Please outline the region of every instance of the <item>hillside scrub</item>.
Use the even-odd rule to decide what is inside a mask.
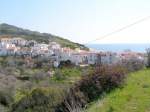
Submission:
[[[59,90],[64,88],[58,87],[58,86],[53,88],[49,86],[43,89],[39,88],[32,90],[32,92],[26,95],[17,102],[12,106],[12,112],[19,112],[21,108],[21,112],[31,112],[29,111],[36,112],[46,112],[81,112],[82,109],[89,103],[90,103],[100,97],[105,93],[108,93],[114,89],[115,89],[122,86],[127,75],[127,67],[120,64],[116,64],[118,65],[105,65],[96,67],[86,75],[82,74],[82,78],[74,84],[73,84],[69,90],[65,89],[65,91],[63,91]],[[77,74],[77,69],[71,69],[70,68],[71,72],[66,68],[62,68],[60,73],[64,74],[64,75],[69,77],[73,75],[73,76],[80,74],[80,72]],[[135,67],[135,63],[131,63],[130,67]],[[59,83],[61,82],[60,80],[65,80],[61,78],[62,79],[59,79]],[[56,77],[55,80],[58,80]],[[137,70],[139,69],[135,69],[133,70]],[[52,89],[52,91],[50,90],[48,89]]]
[[[43,70],[41,69],[33,69],[32,73],[28,75],[31,77],[30,80],[26,81],[21,80],[17,78],[20,82],[20,87],[15,91],[14,102],[12,102],[12,104],[10,112],[54,112],[56,106],[60,104],[63,100],[66,94],[66,92],[76,81],[80,79],[82,71],[82,69],[80,68],[68,68],[64,67],[58,70],[62,78],[57,79],[57,76],[55,76],[57,74],[57,70],[54,69],[54,76],[53,75],[50,77],[45,73],[39,72]],[[30,72],[30,69],[24,69],[26,70],[22,73],[26,72]]]
[[[10,106],[13,101],[13,99],[10,93],[9,93],[5,91],[0,91],[0,105],[2,105],[8,107]]]
[[[62,102],[63,94],[63,90],[60,88],[52,88],[48,87],[50,88],[37,88],[32,90],[31,93],[30,93],[24,97],[19,101],[12,105],[12,107],[11,112],[55,112],[54,110],[56,105],[60,103],[61,100]]]
[[[8,108],[12,104],[11,112],[39,112],[37,111],[44,112],[79,112],[89,103],[96,100],[97,98],[101,97],[104,93],[109,92],[117,87],[121,87],[127,74],[126,70],[130,72],[144,68],[142,62],[136,62],[136,60],[132,61],[127,60],[125,63],[121,63],[116,65],[105,65],[96,67],[94,66],[90,66],[86,68],[82,68],[74,66],[64,66],[67,64],[62,62],[62,66],[58,69],[52,68],[49,66],[43,66],[39,68],[35,67],[30,67],[24,66],[24,58],[15,59],[15,57],[0,57],[0,66],[1,67],[0,72],[3,73],[2,77],[7,77],[14,81],[7,81],[11,84],[8,84],[15,88],[14,89],[15,96],[13,98],[14,102],[9,98],[5,100],[5,94],[2,96]],[[49,75],[48,72],[53,70],[53,74]],[[50,100],[54,97],[53,101]],[[128,69],[127,67],[131,68],[133,69]],[[9,82],[14,82],[12,84]],[[14,61],[9,61],[12,60]]]

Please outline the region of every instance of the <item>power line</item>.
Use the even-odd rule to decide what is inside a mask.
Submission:
[[[88,44],[95,41],[104,39],[105,38],[114,34],[122,31],[128,28],[140,23],[147,20],[148,19],[150,19],[150,16],[148,16],[146,17],[141,19],[137,21],[127,25],[121,28],[109,33],[102,36],[93,40],[86,43],[87,44]]]

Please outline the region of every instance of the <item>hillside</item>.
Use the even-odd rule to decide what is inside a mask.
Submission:
[[[5,35],[14,36],[18,36],[25,39],[30,40],[30,39],[35,40],[39,42],[43,42],[48,43],[49,40],[52,41],[58,42],[60,44],[64,47],[69,47],[74,49],[75,48],[82,48],[80,49],[88,50],[88,48],[81,44],[72,42],[68,40],[61,37],[57,36],[47,33],[41,33],[36,31],[32,31],[25,29],[21,28],[11,25],[10,25],[3,23],[4,24],[0,24],[0,36]]]
[[[137,72],[130,74],[127,80],[127,82],[123,89],[117,89],[109,94],[108,94],[103,98],[98,100],[98,101],[91,104],[86,111],[87,112],[150,112],[150,70],[146,69],[145,70]]]

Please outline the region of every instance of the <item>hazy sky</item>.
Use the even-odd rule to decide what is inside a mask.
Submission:
[[[37,31],[50,33],[61,36],[76,42],[85,43],[111,32],[140,19],[147,16],[150,16],[150,0],[0,0],[0,23],[6,23],[33,30],[37,30]],[[96,43],[150,43],[150,19],[134,26],[123,31],[110,36],[102,40],[96,41]]]

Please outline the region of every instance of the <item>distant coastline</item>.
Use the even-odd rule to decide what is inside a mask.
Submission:
[[[119,52],[126,50],[129,50],[137,52],[145,52],[147,47],[148,49],[150,46],[150,42],[149,44],[145,43],[147,44],[90,44],[86,45],[87,47],[98,50],[102,51],[106,51]]]

